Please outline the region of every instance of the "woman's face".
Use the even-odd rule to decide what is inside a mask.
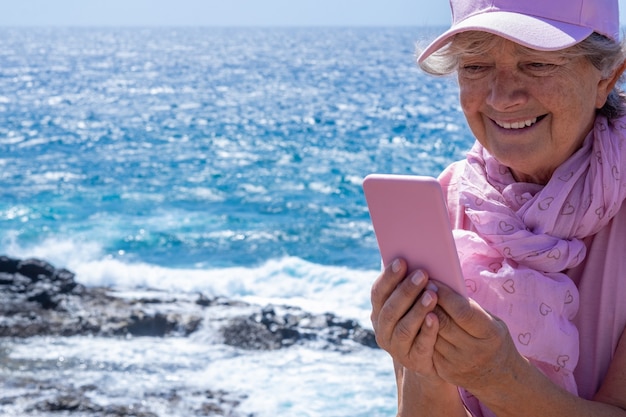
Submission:
[[[461,56],[458,71],[461,105],[470,127],[479,142],[500,162],[509,167],[518,181],[546,184],[555,169],[578,149],[593,126],[596,109],[603,106],[612,86],[608,80],[603,80],[600,72],[586,58],[567,58],[557,51],[549,52],[531,50],[504,39],[498,37],[483,53]]]

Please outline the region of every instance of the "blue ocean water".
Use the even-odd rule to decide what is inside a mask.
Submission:
[[[200,291],[264,302],[277,301],[356,317],[367,325],[369,287],[379,268],[378,252],[361,189],[362,178],[370,172],[437,174],[451,161],[462,158],[473,141],[459,109],[455,79],[426,77],[414,65],[415,44],[430,39],[437,30],[425,28],[31,28],[19,29],[1,28],[0,35],[0,253],[21,257],[41,257],[78,272],[77,279],[88,285],[109,285],[115,288],[156,288],[174,291]],[[294,398],[267,408],[267,415],[360,415],[350,403],[341,412],[332,396],[350,396],[340,389],[342,378],[328,369],[338,380],[327,401],[306,410]],[[393,386],[378,397],[366,394],[374,403],[363,415],[393,416]],[[368,370],[392,378],[388,364]],[[269,368],[258,361],[258,375],[270,375]],[[301,369],[311,366],[312,359],[301,359]],[[346,360],[325,358],[339,367]],[[306,386],[324,386],[311,378]]]

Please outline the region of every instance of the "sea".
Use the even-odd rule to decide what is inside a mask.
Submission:
[[[228,297],[260,304],[293,305],[314,313],[331,312],[369,327],[369,290],[380,269],[380,258],[361,187],[363,177],[372,172],[436,175],[451,162],[463,158],[473,141],[459,106],[456,80],[450,77],[436,78],[423,74],[415,64],[416,49],[440,31],[431,27],[206,28],[182,27],[123,28],[35,27],[31,28],[0,28],[0,254],[22,258],[38,257],[75,272],[79,283],[122,291],[154,290]],[[260,417],[392,417],[396,414],[395,383],[390,359],[384,351],[362,347],[349,354],[302,346],[267,352],[246,351],[209,342],[202,329],[187,338],[37,338],[0,342],[9,359],[31,363],[10,372],[109,388],[97,403],[131,403],[151,390],[218,389],[241,395],[240,413]],[[180,410],[154,400],[150,408],[161,416],[186,415]],[[3,415],[12,415],[12,405],[0,404]]]

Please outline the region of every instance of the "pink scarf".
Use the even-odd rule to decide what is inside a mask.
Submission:
[[[471,223],[470,231],[456,230],[455,237],[469,293],[483,308],[502,319],[507,325],[518,350],[557,384],[575,394],[577,389],[573,374],[579,355],[578,331],[572,320],[578,312],[579,298],[577,287],[563,271],[579,265],[586,257],[585,237],[593,235],[606,226],[620,208],[626,194],[626,117],[610,123],[604,117],[598,116],[594,128],[578,151],[556,170],[546,186],[515,181],[509,169],[500,164],[478,142],[468,154],[460,185],[460,201]],[[481,415],[481,406],[468,392],[461,390],[467,405],[477,415]],[[494,415],[483,408],[484,415]]]

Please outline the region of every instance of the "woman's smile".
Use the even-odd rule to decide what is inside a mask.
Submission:
[[[533,118],[517,121],[503,121],[491,119],[494,121],[495,125],[496,124],[500,127],[507,130],[512,130],[525,129],[529,127],[534,125],[540,118],[535,117]]]

